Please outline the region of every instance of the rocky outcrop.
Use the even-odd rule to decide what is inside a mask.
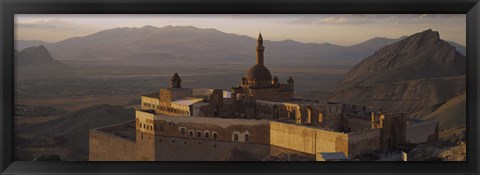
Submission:
[[[466,65],[466,58],[458,52],[449,44],[441,39],[438,32],[427,30],[415,34],[393,44],[384,47],[362,61],[348,72],[336,85],[337,90],[330,96],[329,100],[357,104],[363,104],[371,106],[380,107],[389,112],[406,112],[409,117],[418,117],[417,112],[430,107],[444,103],[448,100],[465,92],[466,88],[466,79],[465,75]]]
[[[466,60],[465,57],[455,50],[455,48],[446,42],[440,39],[439,33],[431,30],[427,30],[413,35],[393,44],[383,47],[372,55],[366,58],[349,71],[345,77],[337,83],[337,87],[349,87],[358,84],[364,84],[397,82],[403,80],[417,79],[422,78],[454,76],[465,75]]]
[[[22,69],[26,68],[37,69],[61,69],[65,68],[65,65],[64,65],[57,60],[52,57],[52,56],[46,48],[42,45],[41,46],[31,47],[15,52],[15,66],[18,68]]]

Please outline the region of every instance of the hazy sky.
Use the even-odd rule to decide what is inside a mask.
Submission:
[[[429,29],[439,31],[441,39],[453,41],[465,46],[466,40],[466,16],[462,14],[458,15],[454,14],[426,14],[410,15],[398,14],[352,15],[344,14],[292,15],[288,14],[276,15],[179,15],[168,14],[148,15],[143,14],[131,15],[96,15],[92,14],[86,15],[23,15],[15,15],[16,33],[16,39],[29,40],[40,40],[54,42],[69,38],[88,35],[102,30],[120,27],[141,27],[147,25],[161,27],[169,25],[180,26],[194,26],[200,28],[214,28],[224,32],[256,37],[261,30],[265,40],[280,40],[291,39],[306,43],[323,43],[327,42],[340,45],[352,45],[376,37],[396,38]]]

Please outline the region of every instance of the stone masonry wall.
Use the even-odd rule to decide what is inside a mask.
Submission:
[[[156,160],[163,161],[239,161],[249,161],[256,160],[258,161],[270,154],[270,145],[248,143],[234,142],[215,140],[209,140],[189,138],[168,137],[156,136]]]
[[[125,161],[138,160],[142,160],[141,156],[137,154],[136,142],[121,138],[110,134],[95,130],[90,130],[89,135],[89,161]]]
[[[326,131],[307,127],[288,124],[277,122],[272,121],[270,124],[270,143],[271,145],[293,150],[309,154],[314,155],[318,152],[343,152],[348,156],[348,135],[336,132]]]
[[[372,129],[372,130],[353,132],[349,133],[348,136],[348,145],[349,143],[348,151],[349,149],[347,156],[351,159],[358,155],[366,153],[373,151],[380,150],[380,133],[381,129]]]
[[[292,99],[294,91],[279,91],[279,89],[277,88],[268,88],[264,89],[250,89],[250,91],[251,95],[255,97],[255,99],[265,100],[272,101],[287,101]]]
[[[317,129],[316,132],[316,153],[323,152],[342,152],[346,155],[348,156],[349,147],[348,142],[349,144],[349,138],[347,134],[336,132],[321,130]]]

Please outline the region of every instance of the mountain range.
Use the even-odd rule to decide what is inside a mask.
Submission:
[[[255,54],[256,38],[223,32],[215,29],[202,29],[191,26],[167,26],[160,28],[152,26],[146,26],[139,28],[117,28],[105,30],[89,35],[81,37],[75,37],[53,43],[39,41],[17,40],[16,46],[19,51],[23,47],[39,45],[45,45],[54,57],[60,60],[91,61],[113,61],[117,63],[150,65],[155,64],[190,64],[194,65],[203,64],[243,64],[250,65],[254,63]],[[328,43],[317,44],[313,43],[303,43],[291,40],[275,41],[265,40],[264,44],[266,48],[265,53],[267,65],[282,66],[286,65],[319,66],[325,67],[342,66],[351,67],[383,46],[397,42],[405,37],[394,39],[377,37],[351,46],[341,46]],[[465,48],[458,44],[451,42],[460,51],[464,52]],[[268,37],[268,33],[263,35]]]

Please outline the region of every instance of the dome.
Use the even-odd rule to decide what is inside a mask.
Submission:
[[[256,64],[249,69],[246,74],[246,77],[248,81],[270,81],[272,80],[270,71],[264,66],[260,64]]]

